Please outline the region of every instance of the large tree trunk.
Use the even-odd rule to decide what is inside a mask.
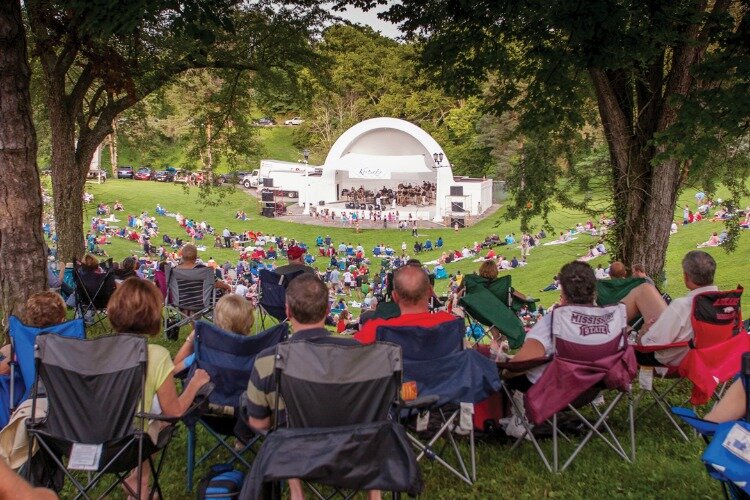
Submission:
[[[62,262],[69,263],[75,257],[82,258],[85,247],[83,229],[83,195],[87,168],[81,168],[76,160],[76,143],[74,122],[65,105],[65,96],[63,92],[54,92],[50,90],[48,94],[48,110],[50,119],[52,151],[51,158],[54,210],[57,238],[58,259]]]
[[[26,297],[47,287],[46,258],[42,229],[42,204],[40,183],[36,162],[37,147],[35,131],[32,122],[32,111],[29,89],[31,71],[28,63],[25,34],[19,0],[7,0],[0,3],[0,170],[0,282],[0,293],[3,318],[20,313]]]

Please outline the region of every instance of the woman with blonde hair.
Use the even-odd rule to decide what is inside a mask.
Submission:
[[[213,319],[216,326],[227,332],[243,336],[249,335],[254,323],[254,309],[252,303],[243,297],[235,294],[229,294],[222,297],[215,306]],[[174,365],[175,373],[178,373],[191,365],[194,359],[193,355],[194,351],[194,338],[195,332],[193,331],[188,336],[176,355]]]

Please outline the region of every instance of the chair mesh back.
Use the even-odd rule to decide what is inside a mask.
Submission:
[[[189,311],[200,311],[212,305],[212,301],[215,282],[215,275],[214,270],[209,267],[204,267],[189,269],[181,269],[176,268],[167,268],[168,298],[168,303]]]
[[[114,275],[110,267],[104,272],[92,272],[84,271],[80,266],[76,266],[73,274],[76,290],[77,299],[81,305],[87,306],[92,305],[97,309],[106,309],[110,297],[108,291],[113,289],[112,283],[114,280]]]
[[[285,320],[286,316],[285,303],[286,287],[288,283],[288,277],[266,269],[260,269],[258,275],[260,286],[260,297],[259,304],[273,317],[279,321]]]
[[[85,335],[84,322],[81,318],[65,322],[60,324],[42,328],[28,326],[24,324],[15,316],[11,316],[9,320],[9,328],[10,334],[13,344],[13,350],[19,367],[24,380],[24,384],[30,389],[35,379],[36,373],[34,359],[34,346],[38,336],[50,333],[65,337],[83,339]]]
[[[280,393],[286,406],[288,426],[293,427],[328,427],[373,422],[386,419],[391,403],[395,401],[400,384],[397,376],[402,370],[401,349],[394,344],[378,343],[367,345],[345,345],[304,341],[295,341],[280,344],[277,349],[276,369],[279,377]]]
[[[404,359],[409,360],[430,360],[440,358],[463,349],[464,327],[464,321],[461,317],[453,320],[429,327],[409,326],[379,326],[376,331],[376,340],[397,344],[402,348]]]
[[[195,329],[194,351],[196,358],[193,370],[198,367],[206,370],[210,376],[215,388],[209,397],[209,402],[213,404],[236,407],[240,396],[247,389],[248,382],[257,354],[263,350],[273,346],[286,339],[288,332],[288,327],[286,323],[278,325],[256,335],[250,336],[243,336],[223,331],[215,325],[202,321],[197,321]]]
[[[36,358],[39,365],[39,377],[45,386],[49,400],[49,412],[45,427],[46,432],[53,436],[74,442],[96,444],[123,437],[132,433],[134,416],[142,394],[147,358],[147,344],[144,338],[126,335],[104,337],[94,340],[70,339],[53,335],[44,335],[37,338]]]
[[[739,332],[742,326],[741,307],[742,288],[731,291],[706,292],[696,295],[693,300],[691,323],[694,331],[694,344],[696,348],[709,347],[727,340]]]
[[[627,326],[626,308],[622,303],[604,307],[573,305],[558,307],[553,312],[551,332],[557,355],[570,360],[585,361],[594,361],[627,347],[624,333]]]

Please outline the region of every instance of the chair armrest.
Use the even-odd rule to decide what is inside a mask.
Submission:
[[[633,345],[634,350],[638,351],[643,353],[656,352],[672,348],[687,347],[691,346],[689,341],[683,341],[664,345],[641,345],[637,344]]]
[[[506,370],[512,373],[522,373],[550,362],[552,358],[551,356],[545,356],[519,361],[515,361],[513,360],[495,363],[500,370]]]
[[[440,399],[438,395],[426,395],[428,396],[417,397],[416,399],[405,401],[401,401],[400,407],[406,409],[420,409],[430,407],[436,404]]]

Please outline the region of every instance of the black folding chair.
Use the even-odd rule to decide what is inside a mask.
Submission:
[[[210,319],[216,302],[215,273],[211,267],[201,267],[189,269],[183,269],[175,267],[167,267],[166,271],[167,289],[167,296],[165,301],[164,330],[166,338],[176,339],[181,327],[202,318]]]
[[[165,451],[174,427],[169,425],[159,433],[155,443],[146,431],[148,418],[174,424],[180,419],[136,412],[138,407],[145,407],[145,388],[147,360],[147,344],[145,338],[128,335],[118,335],[89,340],[67,338],[55,335],[45,335],[37,337],[35,357],[37,374],[33,389],[32,415],[36,415],[36,406],[43,386],[48,400],[48,416],[27,421],[27,428],[30,436],[28,478],[33,484],[47,484],[46,479],[34,476],[34,460],[50,460],[56,469],[61,470],[77,491],[76,498],[90,498],[92,490],[100,484],[105,475],[114,474],[117,480],[105,486],[99,498],[108,497],[115,487],[123,481],[132,469],[136,469],[138,481],[137,492],[128,487],[129,494],[140,498],[142,464],[147,461],[155,481],[148,497],[156,493],[162,498],[159,478]],[[155,462],[151,456],[160,450],[160,458]],[[40,448],[36,456],[32,453],[37,444]]]
[[[345,494],[337,490],[383,490],[418,495],[422,489],[420,473],[403,428],[389,417],[389,410],[398,403],[402,364],[400,347],[391,344],[347,345],[332,342],[292,341],[278,345],[275,366],[277,384],[275,421],[278,425],[281,416],[279,406],[282,399],[285,407],[287,427],[278,427],[268,434],[243,487],[240,498],[249,499],[280,497],[279,481],[296,478],[306,481],[318,498],[332,498],[338,494],[350,499],[355,493]],[[337,489],[333,494],[324,495],[320,485]],[[263,484],[273,483],[271,493]]]
[[[273,318],[280,323],[287,320],[285,305],[286,303],[286,289],[289,283],[295,278],[303,273],[303,271],[287,274],[280,274],[267,269],[262,269],[258,271],[259,287],[259,310],[261,329],[267,328],[266,321],[269,316]]]
[[[97,272],[84,271],[79,260],[74,259],[73,268],[73,276],[75,285],[76,313],[76,318],[83,318],[87,331],[96,329],[103,333],[107,331],[105,323],[107,303],[115,289],[115,278],[113,270],[112,259],[108,260],[100,265],[101,270]]]

